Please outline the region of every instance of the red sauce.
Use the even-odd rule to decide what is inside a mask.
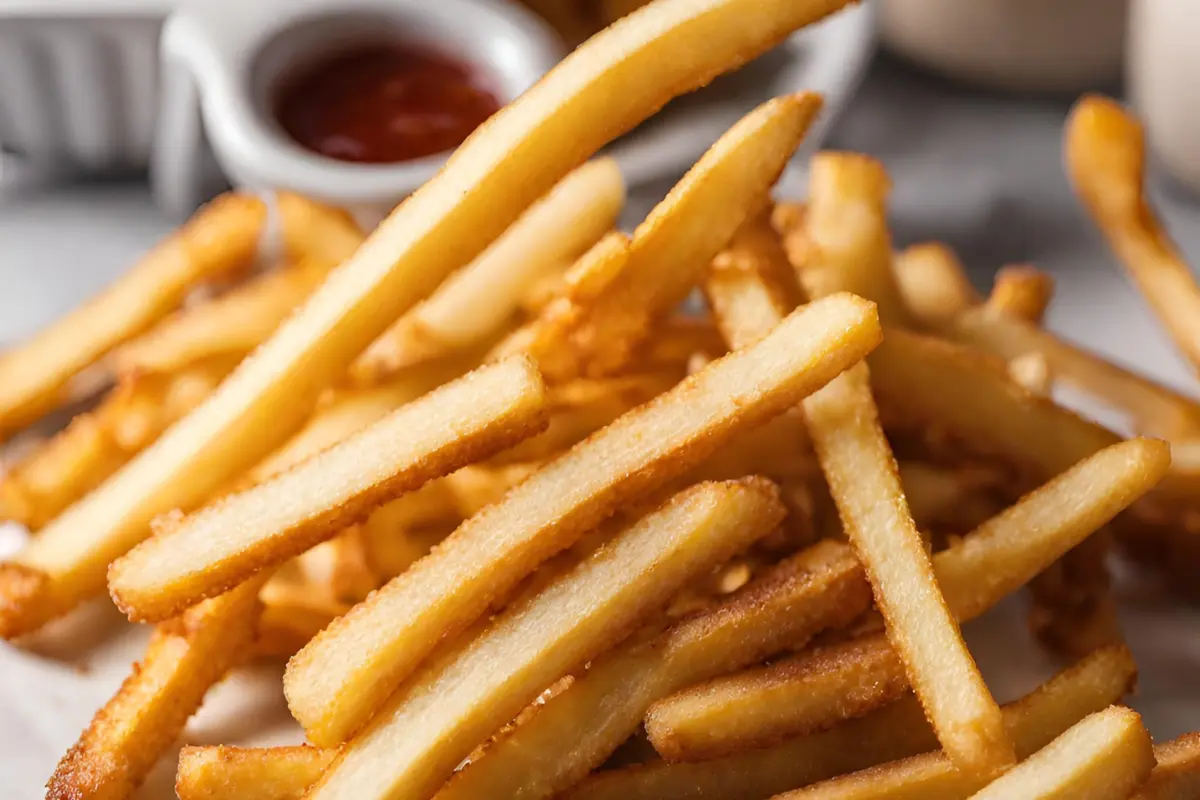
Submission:
[[[468,65],[433,52],[395,45],[380,45],[334,57],[300,74],[281,91],[276,108],[277,119],[287,133],[303,147],[336,160],[367,163],[388,163],[420,158],[455,148],[501,105],[477,73]]]

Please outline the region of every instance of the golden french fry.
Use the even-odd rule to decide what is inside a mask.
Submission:
[[[1119,701],[1133,686],[1136,670],[1132,655],[1124,646],[1118,645],[1095,651],[1019,700],[1003,707],[1004,720],[1020,759],[1027,758],[1085,717]],[[987,780],[955,769],[952,761],[941,751],[927,753],[873,767],[778,796],[777,800],[897,800],[904,798],[965,798],[986,785]]]
[[[1065,160],[1072,184],[1132,280],[1194,368],[1200,369],[1200,289],[1192,272],[1144,196],[1145,149],[1144,136],[1140,123],[1113,100],[1089,94],[1078,101],[1067,120],[1064,136]]]
[[[993,279],[993,286],[985,304],[988,311],[1001,314],[1033,324],[1040,325],[1051,301],[1055,286],[1053,277],[1031,265],[1019,264],[1002,266]]]
[[[999,512],[1004,507],[1001,497],[1007,495],[1011,479],[1003,468],[993,468],[986,464],[946,467],[923,461],[901,461],[898,466],[902,486],[918,529],[948,530],[952,532],[971,530]]]
[[[310,259],[333,266],[338,265],[352,256],[365,239],[365,235],[349,214],[295,193],[280,191],[274,196],[281,220],[282,235],[285,254],[291,261],[299,263]]]
[[[359,359],[359,367],[370,373],[387,374],[404,365],[480,343],[502,327],[517,310],[525,290],[563,261],[580,255],[612,227],[624,203],[624,186],[619,169],[612,158],[600,158],[575,169],[536,202],[474,261],[449,277],[435,292],[382,335],[385,340],[369,347]]]
[[[33,421],[62,402],[64,386],[74,375],[172,311],[199,281],[226,276],[248,267],[256,259],[258,239],[266,213],[262,202],[251,196],[227,194],[200,210],[187,224],[144,256],[140,262],[104,291],[35,336],[31,340],[0,355],[0,438]]]
[[[728,243],[736,230],[765,197],[822,106],[819,95],[804,93],[774,98],[748,114],[721,137],[635,230],[624,266],[576,320],[567,342],[558,345],[573,352],[566,366],[599,374],[612,373],[629,361],[632,352],[648,335],[654,322],[675,308],[701,278],[704,266]],[[556,375],[557,361],[544,366],[549,375],[561,378],[569,375]]]
[[[333,624],[291,661],[284,682],[289,705],[314,744],[329,745],[345,741],[445,635],[461,630],[546,558],[570,545],[578,536],[619,507],[697,465],[735,435],[770,419],[861,357],[875,344],[879,333],[872,304],[843,294],[809,306],[792,315],[756,346],[716,361],[647,405],[626,414],[520,484],[499,503],[469,520],[433,553]],[[372,642],[365,657],[359,649],[366,640]]]
[[[117,606],[135,621],[164,619],[200,600],[225,591],[264,568],[282,563],[361,519],[380,504],[524,438],[544,425],[544,385],[531,361],[517,357],[479,369],[404,406],[378,422],[267,482],[202,508],[191,516],[162,523],[156,535],[113,563],[109,570],[109,589]]]
[[[1075,725],[1021,764],[980,791],[970,796],[978,800],[999,800],[1018,797],[1035,800],[1122,800],[1148,778],[1154,765],[1154,755],[1150,737],[1137,714],[1128,708],[1112,706],[1104,711],[1096,712]]]
[[[845,624],[869,604],[869,586],[847,546],[826,540],[790,558],[703,613],[682,621],[647,643],[631,642],[592,664],[588,670],[577,674],[573,683],[506,734],[501,735],[439,792],[437,800],[457,800],[485,796],[539,798],[554,796],[579,782],[634,732],[649,706],[656,700],[692,683],[757,662],[787,647],[802,644],[823,628]],[[915,717],[924,725],[918,707]]]
[[[524,95],[491,117],[457,149],[442,171],[390,215],[283,326],[230,377],[216,394],[95,491],[44,529],[35,541],[0,569],[0,636],[11,637],[30,631],[103,589],[106,565],[148,536],[150,519],[172,508],[189,508],[275,447],[301,424],[311,409],[315,393],[342,374],[367,344],[452,272],[475,257],[533,201],[604,144],[658,110],[670,98],[697,87],[775,45],[793,31],[843,7],[849,0],[660,0],[602,32],[566,58]],[[62,348],[58,334],[38,341],[59,359],[76,348]],[[123,324],[131,318],[128,303],[106,302],[101,307],[118,310]],[[21,363],[36,357],[34,350],[23,349]],[[155,267],[156,282],[165,271]]]
[[[656,763],[596,773],[573,792],[564,795],[572,800],[763,800],[778,793],[930,750],[938,744],[914,697],[908,696],[859,719],[849,720],[825,732],[791,738],[766,747],[750,749],[720,758],[692,763]],[[1119,646],[1101,650],[1061,673],[1030,694],[1003,708],[1006,722],[1011,719],[1014,738],[1020,748],[1036,749],[1036,739],[1057,724],[1064,729],[1081,717],[1120,699],[1132,686],[1135,668],[1128,650]],[[785,794],[780,798],[808,797],[804,791]],[[916,794],[913,800],[938,795]],[[862,785],[852,777],[845,779],[853,785]],[[918,764],[926,757],[920,756],[910,761]],[[839,783],[818,784],[822,789]],[[884,793],[886,797],[909,797]]]
[[[323,279],[332,265],[311,260],[298,265],[269,272],[205,303],[177,312],[137,338],[120,347],[112,356],[119,373],[165,373],[183,369],[199,361],[216,356],[242,358],[270,336],[291,311],[304,300]]]
[[[48,784],[47,800],[72,800],[83,797],[99,800],[118,800],[131,796],[155,763],[179,735],[190,716],[198,709],[205,693],[227,670],[248,656],[255,629],[261,580],[255,579],[222,596],[204,602],[186,611],[180,618],[157,625],[141,661],[60,762]]]
[[[620,534],[577,567],[523,603],[516,604],[474,640],[421,673],[412,685],[402,688],[361,734],[344,746],[338,758],[309,793],[309,798],[429,797],[471,751],[571,668],[599,655],[649,612],[659,607],[690,578],[728,559],[776,526],[785,514],[775,487],[761,478],[722,484],[703,484],[685,491]]]
[[[947,245],[935,241],[908,246],[894,256],[893,266],[900,293],[906,307],[922,325],[936,330],[965,310],[981,303],[982,299],[972,284],[953,250]]]
[[[175,789],[178,800],[243,800],[249,796],[259,800],[299,800],[336,756],[336,751],[322,750],[308,746],[278,747],[266,749],[255,749],[221,746],[198,747],[186,746],[180,753]]]
[[[1173,740],[1156,745],[1154,749],[1156,764],[1147,782],[1131,796],[1131,800],[1191,800],[1200,794],[1200,733],[1190,733]]]

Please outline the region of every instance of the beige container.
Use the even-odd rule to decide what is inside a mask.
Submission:
[[[1130,17],[1127,75],[1132,102],[1144,122],[1149,147],[1158,159],[1177,180],[1200,193],[1200,3],[1195,0],[1133,0]]]
[[[955,79],[1010,91],[1068,92],[1096,86],[1119,76],[1123,55],[1128,0],[882,0],[882,36],[885,46],[922,66]],[[1162,0],[1192,7],[1197,0]]]

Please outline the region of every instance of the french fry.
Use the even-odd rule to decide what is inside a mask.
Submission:
[[[1027,758],[1085,717],[1121,700],[1133,687],[1136,670],[1132,655],[1124,646],[1117,645],[1095,651],[1071,667],[1059,673],[1029,694],[1003,708],[1004,722],[1015,745],[1018,758]],[[966,798],[986,785],[986,779],[957,770],[946,755],[941,751],[927,753],[873,767],[778,796],[775,800],[872,800],[910,798]]]
[[[655,321],[674,309],[701,278],[703,266],[724,247],[744,220],[762,202],[822,106],[818,94],[804,93],[772,99],[748,114],[719,139],[635,230],[623,268],[585,309],[560,347],[572,351],[567,366],[597,374],[612,373],[628,362],[635,347],[645,339]],[[544,366],[554,378],[572,377],[555,373],[556,361]]]
[[[119,800],[131,796],[154,764],[179,735],[190,716],[198,709],[205,693],[230,668],[248,656],[255,629],[261,579],[255,579],[222,596],[204,602],[186,611],[180,618],[157,625],[142,660],[59,763],[47,786],[47,800],[72,800],[83,797],[99,800]]]
[[[647,643],[631,642],[598,661],[508,733],[499,737],[439,792],[437,800],[453,800],[485,796],[539,798],[554,796],[579,782],[634,732],[649,706],[656,700],[697,681],[754,663],[789,646],[800,646],[823,628],[845,624],[869,604],[869,590],[862,572],[847,546],[827,540],[791,557],[702,614],[682,621]],[[918,707],[915,716],[923,724]]]
[[[893,257],[893,267],[900,293],[906,307],[924,327],[937,329],[964,311],[982,302],[982,298],[971,283],[953,250],[946,245],[936,242],[929,242],[909,246]]]
[[[1131,800],[1190,800],[1200,794],[1200,733],[1190,733],[1173,740],[1156,745],[1154,749],[1156,764],[1147,783],[1131,796]]]
[[[153,621],[167,618],[199,600],[221,593],[266,567],[277,565],[362,519],[378,505],[522,439],[544,426],[544,386],[531,361],[517,357],[480,369],[405,406],[366,429],[269,481],[205,507],[189,517],[160,523],[158,534],[113,563],[109,571],[109,589],[118,607],[135,621]]]
[[[1145,145],[1141,125],[1118,104],[1101,96],[1087,95],[1077,102],[1067,121],[1064,136],[1065,162],[1073,187],[1123,265],[1127,273],[1166,328],[1180,350],[1196,369],[1200,369],[1200,286],[1144,195]]]
[[[1002,510],[1001,492],[1007,492],[1010,480],[1005,470],[982,464],[957,467],[946,467],[923,461],[902,461],[898,466],[902,486],[918,529],[948,530],[954,532],[971,530]]]
[[[203,747],[189,746],[181,750],[175,785],[178,800],[242,800],[248,796],[259,800],[300,800],[309,786],[315,782],[336,756],[336,752],[306,746],[276,747],[265,750],[222,746]]]
[[[787,791],[886,762],[917,755],[938,745],[916,699],[909,695],[864,717],[850,720],[823,732],[791,738],[768,747],[751,749],[708,761],[685,763],[661,762],[597,773],[567,796],[572,800],[675,800],[682,797],[697,800],[760,800]],[[1020,726],[1034,730],[1060,719],[1064,728],[1090,711],[1116,701],[1131,687],[1135,668],[1127,650],[1119,646],[1100,651],[1058,675],[1031,694],[1004,708],[1005,715],[1021,719]]]
[[[575,169],[536,202],[474,261],[448,278],[436,291],[383,334],[385,340],[372,345],[361,356],[356,368],[372,374],[387,374],[410,363],[463,348],[487,339],[515,313],[526,289],[564,260],[575,257],[587,249],[612,227],[624,203],[624,187],[619,168],[611,158],[600,158]]]
[[[120,347],[112,356],[119,374],[168,373],[186,368],[199,361],[216,356],[242,358],[270,336],[291,311],[304,300],[323,279],[332,265],[310,260],[297,265],[266,273],[207,302],[177,312],[137,338]]]
[[[365,240],[365,235],[349,214],[295,193],[282,191],[276,193],[275,200],[281,221],[283,245],[286,257],[296,263],[312,260],[332,266],[338,265],[350,258]]]
[[[1018,797],[1034,800],[1122,800],[1148,778],[1155,763],[1150,737],[1137,714],[1130,709],[1113,706],[1085,718],[1021,764],[970,797],[979,800],[995,800]]]
[[[228,276],[248,267],[256,259],[258,238],[266,214],[262,202],[251,196],[226,194],[199,211],[185,226],[158,245],[121,278],[85,304],[59,320],[26,343],[0,355],[0,438],[35,420],[61,402],[65,385],[74,375],[172,311],[197,284],[208,279]]]
[[[663,0],[629,16],[576,50],[525,94],[492,117],[461,145],[438,175],[398,207],[279,330],[236,371],[211,398],[110,479],[43,530],[37,540],[0,569],[0,636],[11,637],[30,631],[103,590],[106,565],[148,536],[150,519],[172,508],[189,508],[275,447],[301,424],[309,412],[316,392],[344,373],[355,356],[450,273],[476,256],[539,196],[607,142],[658,110],[665,102],[762,53],[794,31],[839,9],[851,0]],[[50,349],[54,360],[79,351],[54,333],[8,365],[37,360],[42,347]],[[118,309],[126,331],[131,314],[127,302],[106,302],[89,308]],[[168,272],[154,267],[155,281]]]
[[[495,599],[502,597],[547,557],[569,546],[578,536],[624,504],[697,465],[740,432],[765,422],[861,357],[876,343],[879,332],[872,305],[844,294],[799,310],[752,348],[716,361],[648,404],[625,415],[521,483],[500,502],[466,522],[440,548],[328,628],[290,662],[284,684],[290,707],[314,744],[327,746],[345,741],[445,635],[462,630]]]
[[[1075,466],[932,558],[938,584],[953,615],[961,622],[975,618],[1034,577],[1152,487],[1168,467],[1166,444],[1152,440],[1134,440],[1117,444]],[[801,655],[750,673],[719,678],[686,694],[669,723],[647,725],[656,747],[662,740],[667,758],[701,758],[705,746],[713,752],[767,744],[780,738],[831,725],[845,714],[857,713],[895,697],[897,685],[907,688],[901,659],[887,657],[888,639],[882,632],[856,640],[830,655],[820,651]],[[705,715],[721,721],[699,734],[701,751],[688,750],[692,740],[677,732],[684,721],[693,732]],[[845,698],[845,674],[869,674],[855,698]],[[775,696],[803,696],[804,704],[771,703]],[[860,661],[846,664],[852,654]],[[694,713],[695,719],[680,719]]]
[[[1052,276],[1030,265],[1019,264],[1003,266],[993,279],[993,287],[984,305],[989,312],[998,313],[1036,325],[1040,325],[1051,301],[1055,286]]]
[[[785,516],[774,486],[762,478],[735,483],[703,484],[685,491],[623,532],[576,568],[523,603],[518,603],[473,641],[417,676],[413,685],[403,687],[362,733],[349,742],[321,780],[309,792],[309,798],[429,797],[473,749],[570,669],[599,655],[647,613],[659,607],[689,578],[722,562],[769,531]]]

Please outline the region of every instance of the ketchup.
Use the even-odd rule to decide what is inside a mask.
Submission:
[[[378,45],[333,57],[299,74],[279,95],[275,113],[281,126],[296,142],[310,150],[335,160],[365,163],[388,163],[420,158],[453,149],[501,105],[471,66],[428,50],[392,44]]]

